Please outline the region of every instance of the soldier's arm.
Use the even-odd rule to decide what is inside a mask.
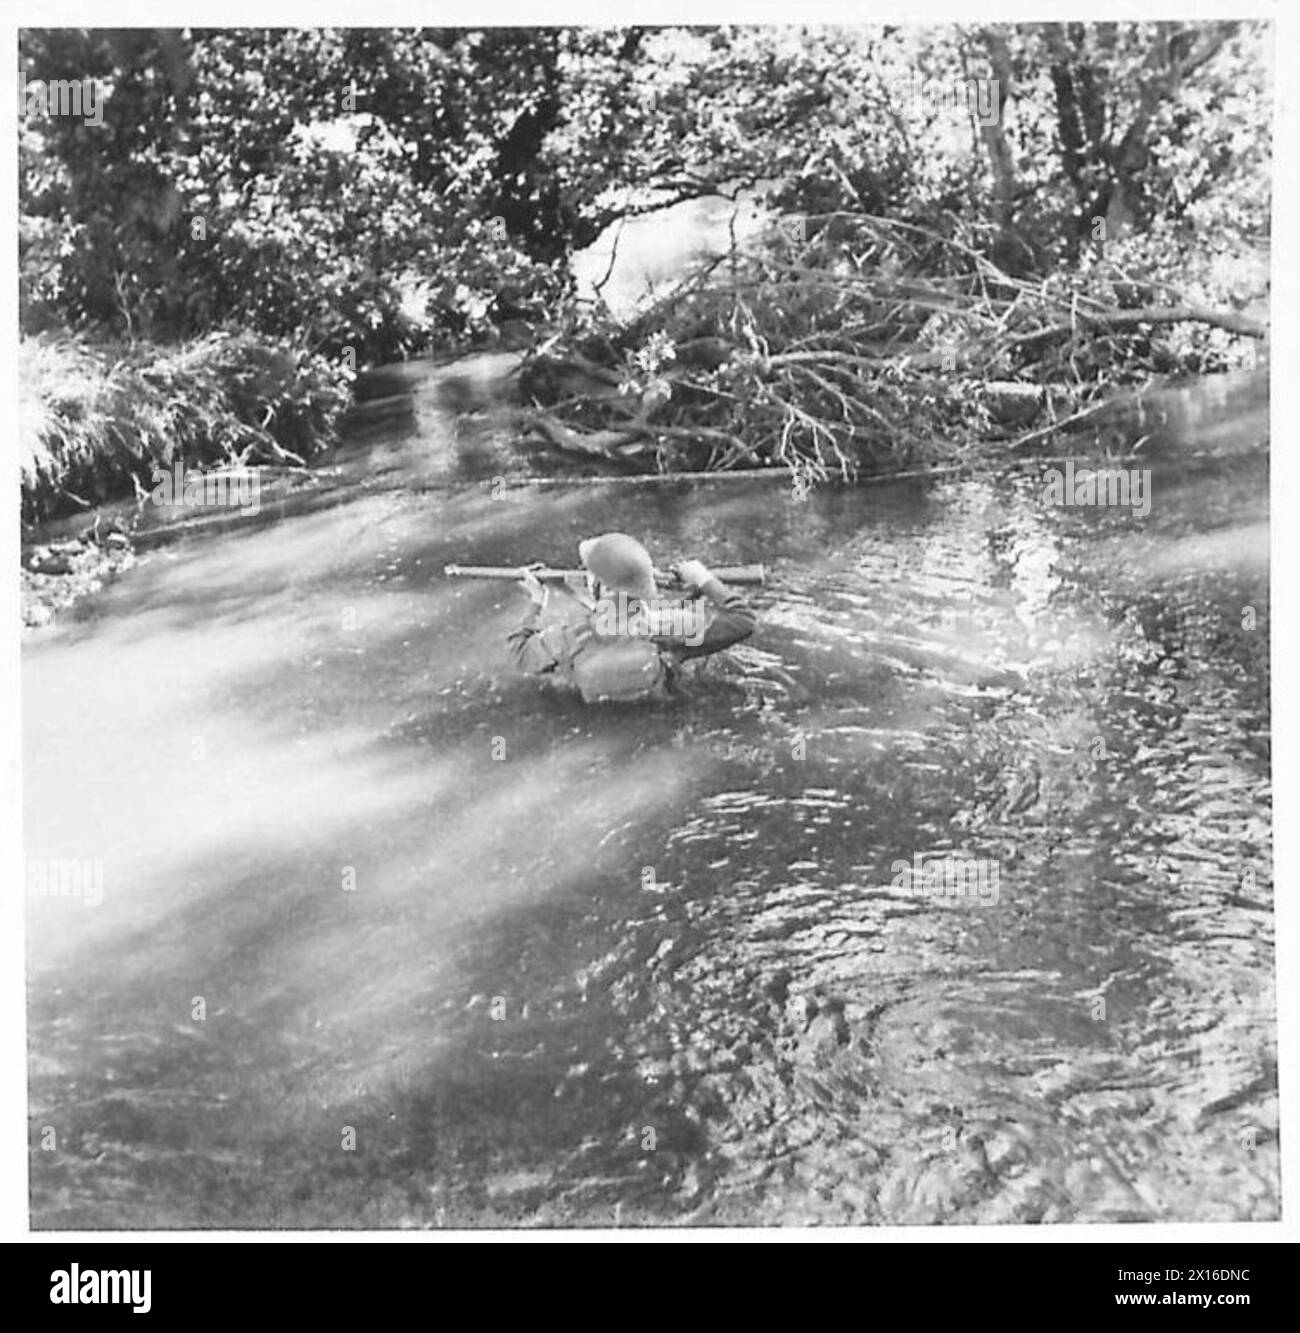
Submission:
[[[516,670],[530,674],[541,674],[555,670],[559,660],[553,643],[541,623],[542,607],[535,603],[525,621],[506,638],[511,662]]]
[[[549,591],[536,577],[530,568],[522,572],[520,587],[530,595],[531,605],[529,613],[521,625],[506,637],[511,661],[516,670],[530,674],[543,674],[555,670],[559,664],[561,648],[552,632],[554,626],[542,626],[542,616],[549,598]]]
[[[543,585],[530,570],[524,570],[520,585],[530,596],[532,603],[529,613],[521,625],[506,637],[511,662],[515,669],[528,674],[565,673],[570,670],[581,640],[589,609],[585,600],[572,589],[562,585],[556,590],[567,594],[567,599],[561,599],[559,610],[544,620],[553,590],[550,585]]]
[[[683,659],[705,656],[722,650],[749,637],[757,626],[755,613],[741,593],[728,587],[699,562],[687,560],[676,567],[679,577],[700,599],[709,603],[708,619],[703,634],[694,642],[689,641],[673,646]]]

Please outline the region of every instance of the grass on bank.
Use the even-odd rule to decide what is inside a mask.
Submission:
[[[337,364],[305,351],[288,351],[248,333],[216,332],[177,347],[146,344],[98,345],[73,337],[44,334],[19,341],[19,446],[23,522],[30,525],[153,489],[156,470],[169,470],[176,461],[198,468],[271,464],[304,466],[335,441],[338,421],[349,401],[351,374]]]

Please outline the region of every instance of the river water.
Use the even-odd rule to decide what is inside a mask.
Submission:
[[[25,651],[27,856],[99,866],[103,899],[28,896],[33,1220],[38,1227],[596,1225],[1195,1221],[1279,1216],[1270,804],[1267,469],[1258,416],[1212,385],[1191,392],[1153,447],[1150,513],[1044,504],[1041,471],[819,491],[802,502],[768,480],[639,486],[384,488],[327,511],[162,549]],[[587,707],[507,671],[503,639],[527,607],[513,586],[448,581],[443,564],[572,563],[579,538],[613,528],[637,533],[658,557],[767,564],[755,639],[691,679],[688,697],[664,705]],[[906,867],[936,863],[979,872],[964,885],[909,879]]]

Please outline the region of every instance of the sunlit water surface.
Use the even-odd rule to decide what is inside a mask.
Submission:
[[[104,901],[29,899],[33,1221],[39,1226],[596,1225],[1214,1220],[1278,1216],[1269,767],[1267,474],[1258,450],[1216,465],[1156,464],[1151,513],[1046,506],[1033,470],[998,479],[824,490],[799,504],[777,483],[380,493],[269,527],[161,549],[67,625],[28,644],[24,702],[28,857],[102,861]],[[503,638],[527,606],[513,586],[447,581],[444,563],[571,562],[580,537],[616,527],[639,534],[659,557],[767,563],[757,637],[690,680],[690,697],[664,706],[587,708],[506,670]],[[920,893],[898,870],[918,857],[983,867],[980,893]]]

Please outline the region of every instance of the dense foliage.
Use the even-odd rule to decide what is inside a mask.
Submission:
[[[541,314],[568,282],[562,261],[617,216],[746,182],[773,181],[778,206],[809,213],[851,209],[969,234],[1008,273],[1044,273],[1153,232],[1170,263],[1261,237],[1267,229],[1268,90],[1263,28],[1237,24],[1071,25],[939,30],[833,29],[374,31],[29,31],[23,39],[26,80],[97,77],[109,89],[101,128],[56,115],[22,120],[23,293],[26,316],[151,337],[191,336],[232,320],[271,337],[300,336],[333,354],[351,346],[362,359],[391,359],[439,334],[468,334],[503,319]],[[926,94],[979,75],[997,80],[1001,117],[985,125]]]
[[[844,278],[895,281],[882,262],[944,285],[992,273],[1003,286],[984,314],[999,318],[998,300],[1037,288],[1046,302],[1237,307],[1263,296],[1267,261],[1270,77],[1267,25],[1239,23],[820,28],[385,30],[27,30],[19,58],[27,87],[55,79],[97,79],[105,91],[102,123],[30,113],[20,120],[20,283],[23,331],[69,330],[90,338],[168,344],[225,329],[350,368],[490,336],[515,321],[558,328],[571,349],[609,333],[632,392],[644,389],[645,365],[694,333],[772,344],[835,328],[846,337],[874,311],[844,298]],[[850,217],[916,228],[904,255],[813,224],[797,262],[805,282],[760,283],[761,300],[641,317],[634,329],[610,329],[606,313],[576,301],[569,260],[617,219],[748,186],[787,216]],[[1106,354],[1072,366],[1077,379],[1143,370],[1216,368],[1241,355],[1225,329],[1176,323],[1156,331],[1134,328]],[[917,335],[927,346],[951,333],[911,311],[883,333]],[[792,261],[781,237],[744,261],[765,271]],[[657,333],[661,352],[635,355]],[[976,100],[953,106],[954,88]],[[796,430],[794,451],[813,446]]]
[[[170,350],[144,345],[113,350],[79,340],[38,335],[20,341],[20,459],[24,521],[35,522],[71,508],[83,509],[117,495],[145,494],[154,487],[156,470],[170,470],[177,461],[187,466],[240,468],[269,464],[302,465],[330,441],[349,396],[330,363],[309,353],[289,354],[252,335],[217,332]]]

